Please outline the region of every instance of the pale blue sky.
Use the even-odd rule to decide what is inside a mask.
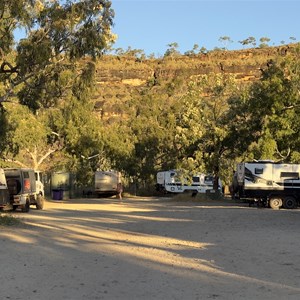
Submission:
[[[118,35],[118,39],[114,47],[126,50],[129,46],[133,49],[142,49],[148,55],[153,53],[156,57],[163,55],[168,48],[168,44],[176,42],[179,46],[178,50],[182,53],[192,49],[195,44],[210,50],[216,47],[225,47],[218,39],[224,36],[230,37],[233,42],[226,45],[227,49],[240,49],[244,47],[238,42],[251,36],[255,37],[258,45],[261,37],[270,37],[269,45],[280,45],[282,40],[286,43],[292,42],[289,37],[294,37],[298,43],[300,39],[300,0],[272,0],[237,0],[233,1],[219,0],[204,1],[200,0],[112,0],[112,7],[115,11],[114,26],[112,31]]]

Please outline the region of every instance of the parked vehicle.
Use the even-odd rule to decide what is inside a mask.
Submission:
[[[236,172],[234,175],[231,189],[233,198],[243,199],[248,200],[250,204],[256,203],[259,205],[270,207],[274,209],[278,209],[282,207],[290,209],[295,208],[300,205],[300,180],[299,176],[300,172],[300,164],[277,163],[270,161],[254,161],[252,162],[246,162],[238,163]]]
[[[214,178],[212,175],[200,174],[193,175],[190,182],[183,174],[180,170],[169,170],[167,171],[161,171],[157,173],[157,177],[156,190],[166,193],[181,193],[190,191],[196,193],[205,193],[209,192],[213,193],[217,191],[213,188]],[[219,179],[219,185],[218,190],[221,191],[222,187],[221,181]]]
[[[44,203],[44,192],[42,183],[40,181],[40,172],[35,173],[35,171],[31,169],[19,168],[5,168],[4,172],[6,179],[10,197],[10,204],[14,210],[20,207],[23,212],[28,212],[30,209],[30,205],[35,205],[37,209],[43,209]],[[37,189],[37,185],[40,187]],[[36,180],[36,175],[37,177],[38,180]]]
[[[36,170],[34,171],[35,173],[36,189],[36,194],[41,196],[44,197],[44,191],[43,176],[41,171]]]
[[[114,195],[118,194],[117,187],[120,182],[121,184],[121,173],[117,171],[112,170],[108,171],[103,171],[97,170],[95,173],[95,184],[94,193],[99,196],[104,195]]]
[[[10,204],[10,198],[9,191],[7,185],[5,174],[3,169],[1,167],[0,170],[0,209],[2,209],[6,207]]]

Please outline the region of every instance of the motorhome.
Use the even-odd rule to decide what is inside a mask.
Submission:
[[[190,191],[190,192],[203,193],[212,192],[212,193],[216,192],[214,188],[214,176],[210,175],[202,174],[196,174],[191,176],[191,180],[187,179],[184,172],[179,170],[169,170],[167,171],[161,171],[157,173],[156,190],[161,192],[168,193],[182,193]],[[222,192],[222,185],[221,180],[218,180],[218,191]]]
[[[278,209],[281,207],[292,209],[300,205],[300,164],[278,163],[269,160],[267,161],[242,162],[237,164],[237,169],[234,175],[232,185],[232,194],[233,198],[244,199],[249,200],[249,203],[257,202],[257,204],[261,204],[264,206],[269,206],[274,209]]]

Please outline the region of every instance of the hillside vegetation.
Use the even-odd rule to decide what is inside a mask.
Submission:
[[[167,56],[159,59],[143,59],[126,55],[119,56],[105,55],[96,60],[82,59],[75,68],[71,65],[44,83],[43,89],[39,87],[20,95],[26,102],[26,106],[17,106],[11,103],[2,103],[5,111],[4,126],[6,143],[2,147],[1,166],[27,166],[48,172],[67,171],[75,174],[73,185],[83,187],[91,184],[93,172],[97,169],[116,169],[122,172],[127,190],[153,192],[156,174],[160,170],[180,168],[194,172],[205,172],[220,177],[225,184],[229,184],[236,162],[247,159],[270,159],[300,162],[300,129],[298,125],[300,101],[299,90],[299,49],[297,44],[236,51],[212,51],[204,54]],[[53,99],[45,90],[58,92]]]
[[[296,45],[291,44],[277,47],[256,48],[232,51],[213,51],[206,53],[194,55],[178,55],[174,57],[166,57],[158,59],[148,59],[142,60],[133,56],[126,55],[118,56],[104,56],[98,60],[96,69],[96,87],[94,98],[97,101],[95,109],[102,112],[102,116],[106,118],[115,116],[120,113],[120,108],[115,106],[120,104],[146,89],[154,89],[165,84],[182,80],[186,82],[210,73],[219,74],[226,74],[234,76],[235,81],[244,84],[249,84],[261,78],[262,71],[267,68],[270,61],[275,59],[279,56],[286,57]]]

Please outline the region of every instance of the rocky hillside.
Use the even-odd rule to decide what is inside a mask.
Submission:
[[[132,57],[104,56],[97,64],[97,82],[95,98],[96,102],[95,110],[99,112],[103,117],[120,113],[119,109],[126,99],[129,99],[138,93],[143,89],[154,86],[178,77],[188,80],[211,72],[233,74],[237,80],[246,83],[252,82],[260,78],[262,70],[267,67],[268,62],[278,56],[287,56],[294,44],[277,47],[273,47],[249,49],[234,51],[212,51],[208,53],[189,56],[183,56],[169,57],[158,59],[149,59],[143,60]]]

